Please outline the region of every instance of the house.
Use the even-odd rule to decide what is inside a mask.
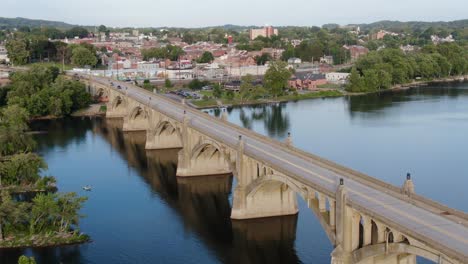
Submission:
[[[320,85],[326,84],[327,80],[324,74],[316,74],[309,72],[296,72],[294,75],[288,82],[289,87],[299,90],[305,90],[303,89],[311,90],[315,90]]]
[[[332,65],[333,63],[333,56],[327,56],[325,55],[320,58],[320,63],[323,63]]]

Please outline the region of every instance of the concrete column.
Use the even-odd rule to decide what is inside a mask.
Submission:
[[[191,143],[190,141],[189,130],[190,118],[186,115],[184,110],[184,116],[182,126],[182,143],[183,147],[181,151],[179,152],[178,157],[177,175],[188,175],[188,171],[190,160]]]
[[[321,193],[318,193],[317,200],[318,198],[318,204],[319,210],[321,213],[326,212],[326,196]]]
[[[363,220],[363,247],[370,245],[372,241],[372,227],[371,218],[366,216],[362,216]]]
[[[352,215],[351,208],[346,207],[347,193],[346,189],[344,185],[344,182],[341,178],[336,194],[336,248],[332,253],[331,264],[348,264],[352,262],[351,256],[352,248]]]
[[[401,190],[402,192],[403,193],[410,197],[412,195],[415,193],[415,187],[413,182],[411,178],[411,174],[409,173],[407,173],[406,179],[403,185]]]
[[[332,229],[335,229],[336,225],[336,204],[335,200],[329,199],[330,208],[329,215],[329,224]]]

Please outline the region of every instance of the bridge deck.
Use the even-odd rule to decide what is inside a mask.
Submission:
[[[154,94],[130,84],[114,81],[122,86],[125,90],[115,90],[125,94],[133,99],[182,122],[184,109],[190,118],[190,126],[195,129],[231,147],[236,147],[238,142],[238,135],[242,135],[245,142],[245,154],[267,164],[273,168],[333,198],[340,178],[344,178],[346,187],[349,194],[348,204],[353,207],[392,227],[425,243],[451,257],[459,260],[468,263],[468,230],[466,213],[450,210],[453,214],[449,216],[441,213],[445,207],[422,198],[413,201],[395,191],[397,187],[384,188],[385,184],[369,178],[364,178],[350,170],[327,161],[326,163],[322,160],[287,147],[282,143],[268,139],[253,132],[212,117],[206,114],[177,103],[163,96]],[[109,86],[109,79],[93,77],[92,81]]]

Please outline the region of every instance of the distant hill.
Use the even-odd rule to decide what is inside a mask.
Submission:
[[[18,28],[24,26],[31,27],[29,28],[45,26],[46,27],[53,27],[61,29],[68,29],[73,27],[77,25],[74,25],[57,21],[53,21],[34,19],[23,18],[19,17],[13,18],[6,18],[0,17],[0,29],[3,28],[10,28],[8,29],[14,28]]]
[[[438,28],[462,29],[468,27],[468,18],[463,20],[459,20],[447,22],[440,21],[436,22],[431,22],[411,21],[407,22],[393,21],[385,20],[367,24],[353,24],[348,26],[359,26],[362,30],[366,31],[367,30],[382,29],[394,31],[402,31],[405,29],[411,29],[413,30],[418,29],[423,31],[431,27]]]

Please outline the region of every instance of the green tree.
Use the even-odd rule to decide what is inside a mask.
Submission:
[[[28,47],[28,43],[23,39],[12,39],[8,41],[7,40],[6,46],[5,46],[7,50],[9,58],[13,65],[23,65],[27,63],[30,56],[30,53]]]
[[[83,47],[78,47],[72,50],[72,60],[73,64],[83,67],[84,66],[89,66],[93,67],[97,64],[97,59],[95,55],[87,49]]]
[[[165,87],[168,88],[172,88],[173,86],[173,85],[170,79],[166,78],[165,81]]]
[[[285,88],[287,88],[287,83],[292,74],[290,70],[287,67],[287,63],[280,61],[271,61],[269,67],[264,76],[264,81],[265,87],[269,90],[271,94],[275,96],[275,97],[283,94]]]
[[[350,92],[361,92],[365,91],[365,88],[363,79],[360,74],[355,67],[353,67],[350,73],[349,82],[347,86],[346,85],[346,90]]]
[[[82,27],[74,27],[66,31],[65,35],[69,38],[76,38],[74,37],[84,38],[88,36],[89,34],[88,30]]]
[[[271,55],[267,53],[264,53],[260,56],[256,56],[255,59],[257,65],[264,65],[269,61],[272,59]]]
[[[0,111],[0,157],[5,156],[12,155],[20,152],[24,152],[31,151],[34,147],[35,144],[30,135],[25,133],[28,128],[27,123],[29,119],[29,114],[25,109],[20,107],[16,105],[10,105]]]
[[[249,74],[241,78],[241,82],[239,94],[239,99],[242,101],[249,98],[250,95],[252,95],[252,91],[254,90],[254,84],[253,86],[254,78],[252,75]]]
[[[30,185],[36,183],[40,178],[40,172],[48,167],[47,165],[41,157],[33,153],[21,153],[9,157],[7,160],[0,163],[0,184],[4,186],[17,185]]]
[[[35,257],[29,257],[22,255],[18,260],[18,264],[36,264],[36,262],[34,258]]]
[[[220,84],[217,83],[213,85],[213,96],[218,99],[222,97],[222,89]]]
[[[214,61],[214,57],[212,53],[208,51],[205,51],[202,55],[198,60],[199,63],[212,63],[210,62]]]

